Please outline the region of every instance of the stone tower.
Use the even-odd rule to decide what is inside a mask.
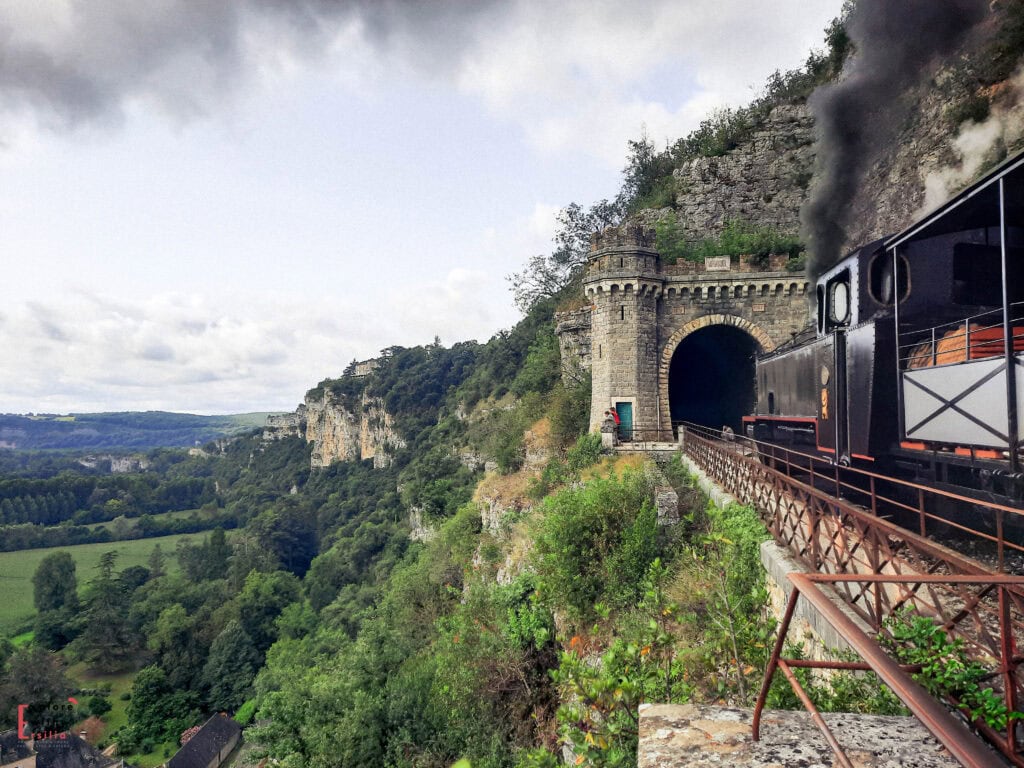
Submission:
[[[609,228],[593,236],[584,279],[584,291],[592,306],[590,358],[593,390],[590,421],[591,430],[599,426],[607,409],[614,405],[627,428],[637,435],[659,431],[666,425],[659,424],[661,412],[658,401],[658,302],[663,286],[659,253],[654,249],[653,232],[635,225],[628,225],[618,228]]]

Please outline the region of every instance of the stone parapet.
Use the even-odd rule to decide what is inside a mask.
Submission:
[[[663,265],[662,269],[666,275],[687,275],[707,273],[729,273],[734,271],[748,273],[756,273],[784,271],[790,257],[786,254],[770,254],[766,261],[754,255],[741,255],[734,257],[720,257],[698,261],[678,261],[673,264]],[[729,259],[729,264],[726,269],[718,265],[718,259]]]
[[[786,767],[827,768],[836,765],[834,754],[808,713],[801,711],[764,711],[761,723],[761,740],[752,741],[752,710],[718,706],[655,704],[641,704],[639,710],[638,768],[782,768]],[[928,732],[920,722],[911,717],[827,713],[822,716],[853,763],[857,768],[892,768],[896,766],[914,766],[918,768],[954,768],[959,764]]]
[[[655,234],[653,229],[636,224],[630,223],[615,227],[607,227],[601,231],[592,234],[591,238],[590,249],[592,253],[614,248],[641,249],[653,249],[655,245]]]
[[[814,660],[834,660],[837,653],[852,652],[852,649],[835,628],[817,612],[811,604],[801,599],[797,604],[790,630],[790,636],[803,643],[805,657]],[[767,576],[766,585],[768,590],[770,607],[774,616],[780,621],[784,613],[786,604],[794,588],[786,576],[789,572],[806,573],[807,569],[798,562],[788,551],[773,541],[764,541],[760,548],[761,561]],[[838,608],[867,635],[874,635],[873,630],[852,610],[831,585],[819,585],[822,592],[829,596]]]

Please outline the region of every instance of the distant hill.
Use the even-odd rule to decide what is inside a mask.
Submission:
[[[160,447],[184,447],[251,430],[265,424],[267,413],[254,413],[206,416],[158,411],[54,415],[50,414],[0,414],[0,449],[29,450],[85,450],[144,449]]]

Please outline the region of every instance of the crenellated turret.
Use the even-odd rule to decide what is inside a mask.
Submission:
[[[658,377],[658,301],[663,289],[660,255],[654,248],[653,231],[634,225],[610,228],[593,236],[584,281],[584,291],[592,306],[591,364],[593,387],[591,428],[599,426],[607,409],[615,406],[622,421],[622,431],[626,436],[659,430]]]

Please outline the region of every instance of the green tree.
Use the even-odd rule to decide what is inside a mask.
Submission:
[[[259,652],[264,654],[277,638],[278,630],[275,621],[287,605],[301,600],[301,589],[299,580],[292,574],[284,571],[277,571],[267,574],[252,571],[247,578],[243,588],[237,599],[239,613],[242,626]]]
[[[193,618],[188,616],[184,607],[176,603],[166,608],[161,612],[148,636],[148,648],[156,654],[157,663],[165,673],[171,686],[176,689],[192,689],[198,683],[201,669],[205,659],[205,651],[201,638],[201,628]]]
[[[165,565],[165,557],[159,543],[154,546],[148,560],[148,566],[150,573],[152,579],[160,578],[166,574]]]
[[[305,511],[292,504],[283,504],[283,506],[262,512],[248,527],[250,532],[256,536],[257,542],[263,550],[272,554],[281,568],[302,577],[306,572],[317,553],[317,544],[316,531]]]
[[[628,140],[629,157],[623,175],[622,197],[628,201],[628,207],[632,212],[642,208],[661,208],[675,205],[674,192],[674,180],[672,175],[674,162],[671,152],[667,150],[659,152],[646,132],[646,127],[638,140]]]
[[[142,669],[135,678],[127,710],[128,722],[120,746],[128,752],[146,738],[155,741],[174,739],[199,718],[194,708],[194,697],[186,692],[173,690],[162,669],[156,666],[149,666]]]
[[[149,580],[151,575],[149,569],[143,566],[129,566],[121,571],[118,579],[127,596],[131,596],[135,591]]]
[[[82,658],[97,669],[111,671],[123,668],[132,657],[136,648],[136,639],[131,632],[128,620],[129,600],[119,579],[115,577],[114,568],[117,552],[107,552],[102,555],[98,568],[101,573],[90,582],[90,595],[85,614],[84,630],[77,641]]]
[[[211,533],[205,547],[206,577],[212,579],[223,578],[227,575],[228,560],[232,553],[231,548],[227,542],[224,528],[216,527]]]
[[[571,203],[557,215],[558,226],[554,240],[555,247],[550,255],[538,255],[530,259],[525,270],[506,277],[511,284],[516,305],[525,313],[538,303],[556,296],[580,276],[590,247],[591,236],[605,228],[620,223],[624,212],[624,208],[621,199],[615,201],[601,200],[587,209],[577,203]]]
[[[67,551],[59,551],[46,556],[40,563],[33,576],[34,596],[35,608],[40,612],[55,611],[66,607],[73,612],[78,610],[76,567],[73,559]]]
[[[195,582],[225,578],[228,571],[228,562],[231,555],[231,546],[227,543],[225,531],[218,526],[200,545],[187,540],[179,540],[176,552],[176,556],[182,569],[190,580]]]
[[[212,709],[234,711],[251,695],[252,683],[260,664],[260,657],[251,639],[238,621],[232,620],[217,637],[212,644],[209,656],[203,670],[203,679],[209,690],[208,703]]]
[[[75,715],[67,700],[72,691],[72,687],[63,670],[60,656],[38,647],[23,647],[13,651],[6,663],[5,675],[0,680],[0,722],[14,724],[17,718],[17,708],[19,704],[28,704],[27,719],[33,731],[50,730],[64,730],[76,720]]]
[[[34,600],[38,613],[34,625],[37,640],[43,647],[53,650],[61,649],[74,639],[78,632],[78,617],[79,605],[75,562],[67,551],[61,551],[46,556],[40,563],[33,576]]]

